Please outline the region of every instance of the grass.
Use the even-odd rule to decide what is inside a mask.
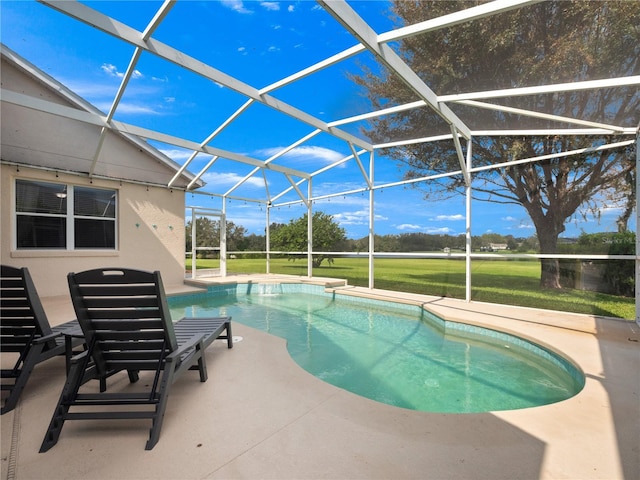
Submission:
[[[471,298],[475,301],[513,305],[631,319],[635,319],[635,299],[582,290],[567,289],[557,290],[540,289],[540,265],[537,260],[472,260]],[[465,298],[465,262],[461,260],[445,259],[416,259],[387,258],[374,260],[375,282],[376,288],[429,295]],[[368,287],[368,260],[364,258],[336,258],[333,264],[324,263],[313,271],[314,276],[346,279],[350,285]],[[307,276],[307,259],[292,261],[285,259],[272,259],[270,271],[274,273]],[[228,272],[239,273],[265,273],[267,269],[263,258],[253,259],[229,259],[227,266]],[[198,268],[219,268],[219,260],[197,260]],[[191,260],[187,259],[187,269],[191,269]]]

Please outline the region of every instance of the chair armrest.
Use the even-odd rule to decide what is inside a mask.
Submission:
[[[70,363],[73,364],[78,363],[84,359],[89,354],[88,350],[85,350],[75,355],[70,358]]]
[[[168,363],[174,362],[176,360],[188,350],[196,348],[197,344],[202,342],[206,335],[196,334],[183,344],[177,349],[166,357],[165,360]]]
[[[33,340],[33,344],[39,344],[48,342],[62,335],[62,332],[55,332],[41,337],[39,337]]]

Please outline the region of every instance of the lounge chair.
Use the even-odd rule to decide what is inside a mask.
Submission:
[[[65,420],[118,419],[151,419],[152,425],[146,449],[151,450],[158,441],[171,384],[188,369],[198,369],[201,383],[207,380],[205,350],[216,338],[227,339],[228,349],[233,347],[230,317],[202,319],[184,319],[172,324],[160,273],[118,268],[107,268],[69,274],[68,278],[73,305],[87,342],[87,351],[73,357],[69,374],[39,452],[45,452],[57,443]],[[114,393],[100,392],[82,386],[90,379],[101,379],[123,370],[129,370],[131,383],[138,379],[130,372],[155,371],[152,381],[139,383],[148,384]],[[132,407],[124,412],[126,406]]]
[[[10,392],[1,409],[1,414],[5,414],[15,408],[26,385],[30,375],[36,365],[55,356],[66,354],[68,367],[73,347],[84,344],[79,323],[74,320],[51,328],[32,279],[27,268],[18,268],[1,264],[0,269],[0,346],[3,353],[18,356],[13,368],[1,370],[2,390]]]

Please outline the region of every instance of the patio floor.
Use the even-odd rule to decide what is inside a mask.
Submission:
[[[1,417],[2,479],[9,479],[323,479],[593,479],[640,479],[640,328],[632,322],[581,315],[377,291],[376,295],[422,302],[441,316],[510,331],[562,351],[577,363],[587,376],[584,390],[571,399],[555,404],[522,410],[475,414],[438,414],[412,411],[374,402],[325,383],[304,371],[288,355],[284,340],[234,322],[234,335],[243,337],[230,351],[224,342],[215,342],[207,351],[209,381],[200,384],[196,371],[185,374],[173,387],[159,442],[152,451],[145,451],[149,422],[67,422],[57,445],[45,454],[37,453],[64,381],[64,358],[57,358],[37,366],[16,410]],[[42,299],[52,325],[64,322],[75,315],[66,296]],[[110,378],[109,389],[126,388],[129,379],[124,375]],[[263,277],[227,277],[225,281],[256,281]],[[337,288],[368,296],[371,291],[354,287]],[[194,287],[180,286],[166,289],[176,294]],[[213,276],[202,282],[221,281]]]

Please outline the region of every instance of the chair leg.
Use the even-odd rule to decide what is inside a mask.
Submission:
[[[151,450],[158,442],[163,421],[171,385],[172,385],[176,367],[173,361],[166,361],[159,387],[159,396],[154,415],[152,419],[152,426],[149,439],[145,447],[146,450]],[[195,355],[197,358],[198,368],[200,375],[200,382],[206,382],[208,375],[206,365],[204,341],[200,340],[196,345],[196,351]]]
[[[233,338],[231,328],[231,323],[229,320],[226,324],[227,339],[228,347],[229,349],[233,348]]]
[[[82,361],[75,361],[71,363],[70,369],[62,392],[59,400],[56,406],[49,426],[40,449],[40,453],[46,452],[56,444],[60,435],[70,407],[77,396],[79,389],[82,384],[86,367],[89,361],[90,356],[86,355]]]
[[[166,408],[170,388],[172,384],[175,370],[175,365],[171,362],[166,362],[159,388],[159,398],[155,408],[155,413],[152,419],[152,426],[150,430],[150,435],[145,447],[146,450],[151,450],[158,442]]]
[[[203,341],[201,341],[197,344],[196,349],[198,353],[198,368],[200,376],[200,382],[206,382],[208,378],[208,374],[207,370],[205,354],[205,349]]]
[[[30,347],[22,365],[20,372],[16,379],[14,385],[10,388],[10,393],[1,409],[0,413],[2,415],[11,411],[15,408],[30,376],[39,358],[44,347],[44,344],[35,344]]]
[[[139,379],[139,371],[135,370],[129,370],[127,371],[130,382],[131,383],[136,383]],[[106,392],[107,388],[107,383],[106,383],[108,375],[110,374],[106,374],[99,378],[100,386],[100,390],[98,390],[102,393]]]

